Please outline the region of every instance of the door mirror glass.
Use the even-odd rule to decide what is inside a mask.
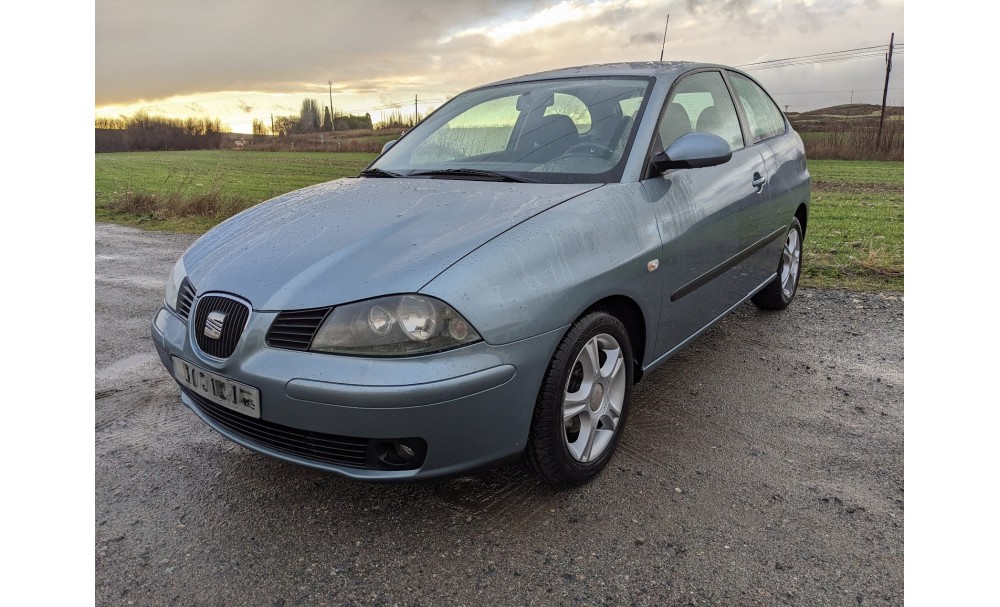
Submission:
[[[650,160],[657,175],[671,168],[700,168],[721,165],[730,160],[732,153],[729,143],[717,135],[701,132],[692,132],[681,136],[668,147],[666,151],[655,154]]]

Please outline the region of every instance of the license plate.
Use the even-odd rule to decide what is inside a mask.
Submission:
[[[258,389],[248,385],[240,383],[190,364],[176,357],[172,357],[174,372],[175,377],[181,384],[205,398],[222,406],[254,418],[260,418],[260,394]]]

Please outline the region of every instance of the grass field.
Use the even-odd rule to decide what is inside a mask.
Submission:
[[[201,233],[234,213],[271,197],[319,182],[355,175],[376,156],[368,153],[330,153],[219,151],[143,153],[96,154],[96,219],[158,230]],[[903,162],[815,160],[808,162],[813,182],[812,203],[804,252],[802,285],[830,287],[869,291],[903,289],[903,175]]]
[[[904,249],[903,162],[815,160],[808,163],[813,183],[811,211],[804,251],[802,284],[806,285],[845,288],[857,290],[902,290],[904,283]]]
[[[184,152],[141,152],[96,154],[95,169],[96,219],[142,227],[146,229],[196,233],[203,232],[238,211],[281,194],[324,181],[355,175],[376,156],[369,153],[267,152],[205,150]],[[217,212],[176,213],[177,204],[200,200],[219,201]],[[146,208],[136,209],[136,194],[148,195]]]

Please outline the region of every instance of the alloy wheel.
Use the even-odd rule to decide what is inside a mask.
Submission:
[[[799,270],[801,258],[801,239],[798,230],[793,228],[788,233],[782,254],[781,277],[782,290],[785,298],[791,298],[795,291],[799,275]]]
[[[574,459],[583,463],[594,461],[608,448],[618,429],[625,398],[627,375],[624,368],[625,361],[618,341],[609,334],[601,333],[589,339],[576,358],[566,385],[563,406],[564,431],[563,435],[566,446]]]

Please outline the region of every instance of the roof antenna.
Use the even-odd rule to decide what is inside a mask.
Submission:
[[[670,15],[668,14],[665,26],[663,38],[663,44],[661,47],[661,52],[659,61],[662,62],[664,53],[665,45],[667,34],[667,29],[669,25],[669,21]]]

